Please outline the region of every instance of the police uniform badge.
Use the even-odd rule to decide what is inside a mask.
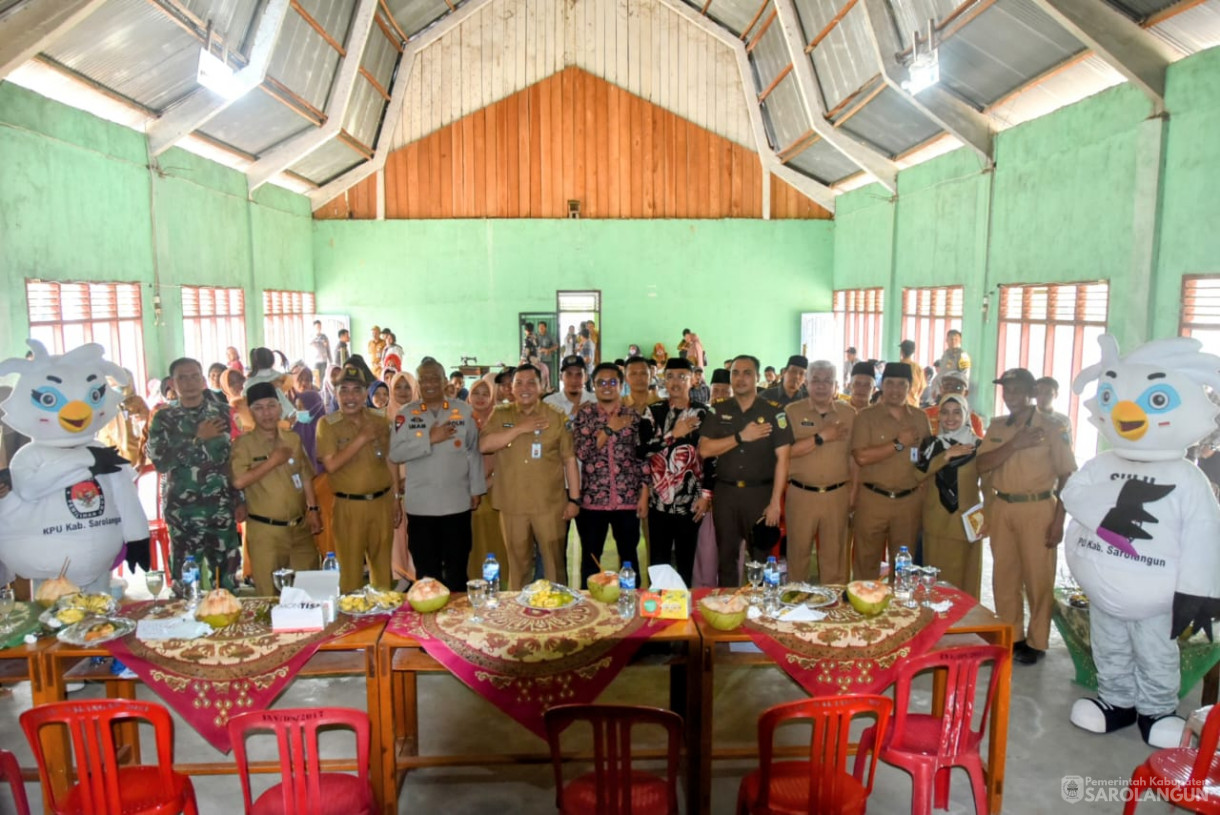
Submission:
[[[785,412],[781,412],[776,415],[776,423],[780,430],[787,429],[788,425],[788,421]]]

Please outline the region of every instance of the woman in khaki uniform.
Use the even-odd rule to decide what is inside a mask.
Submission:
[[[921,445],[916,478],[935,480],[924,492],[922,522],[924,563],[939,569],[941,578],[978,599],[981,585],[981,543],[968,539],[961,516],[980,502],[979,476],[976,459],[976,450],[981,441],[973,432],[967,420],[969,409],[963,396],[951,394],[942,398],[939,404],[939,435],[930,437]]]

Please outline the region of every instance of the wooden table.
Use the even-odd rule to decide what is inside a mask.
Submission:
[[[385,633],[378,644],[377,679],[381,723],[374,723],[374,729],[382,734],[379,763],[381,775],[380,785],[383,791],[382,810],[386,815],[395,815],[400,781],[411,769],[441,766],[485,766],[493,764],[534,764],[551,762],[550,752],[543,750],[531,753],[500,753],[420,756],[419,751],[419,710],[417,694],[417,674],[428,672],[447,672],[446,668],[426,653],[416,639]],[[698,763],[691,759],[698,747],[698,728],[691,724],[699,713],[698,682],[702,672],[698,661],[702,652],[697,628],[692,620],[673,622],[644,641],[641,651],[659,643],[680,646],[680,650],[662,662],[670,668],[670,707],[686,720],[686,747],[689,771]],[[698,788],[692,776],[688,789],[688,812],[695,803]],[[651,757],[647,751],[633,751],[637,758]]]
[[[295,678],[352,675],[364,675],[366,682],[366,701],[371,723],[371,745],[370,771],[379,805],[383,800],[379,784],[380,770],[377,746],[381,742],[377,674],[377,645],[385,624],[380,623],[322,643]],[[70,682],[89,680],[104,681],[108,698],[134,699],[137,679],[121,679],[110,672],[110,660],[98,665],[92,664],[92,657],[110,657],[104,646],[76,646],[48,639],[48,645],[39,652],[41,683],[34,683],[34,705],[63,701],[66,697],[66,685]],[[51,782],[57,790],[68,786],[68,745],[63,740],[47,739],[47,765],[52,769]],[[236,762],[231,757],[226,761],[175,764],[175,771],[191,775],[237,774]],[[140,761],[140,746],[136,726],[130,723],[119,736],[125,747],[125,760],[135,764]],[[354,758],[323,761],[323,768],[330,770],[356,770],[356,762]],[[254,773],[280,772],[279,761],[250,762],[249,771]],[[44,801],[51,798],[44,793]]]
[[[690,812],[709,813],[711,804],[711,774],[713,758],[741,758],[745,755],[757,755],[756,747],[744,753],[741,749],[715,751],[713,746],[714,674],[717,664],[729,666],[734,665],[770,666],[778,668],[767,654],[760,652],[730,652],[730,643],[753,642],[744,630],[722,631],[713,628],[700,618],[698,623],[699,633],[702,639],[702,655],[696,662],[701,668],[701,676],[694,694],[700,705],[700,710],[696,717],[687,721],[697,723],[699,744],[690,752],[698,760],[692,760],[692,782],[699,792],[698,801],[688,808]],[[985,771],[991,812],[999,813],[1001,809],[1011,686],[1011,658],[1000,669],[996,698],[989,725],[990,737]],[[945,635],[972,634],[1011,652],[1013,640],[1012,629],[987,608],[977,605],[948,630]]]

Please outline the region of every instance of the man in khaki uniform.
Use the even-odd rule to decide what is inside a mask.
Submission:
[[[270,383],[259,383],[250,387],[246,397],[256,424],[255,430],[237,438],[233,444],[230,462],[234,489],[244,490],[247,507],[247,544],[255,586],[261,597],[274,594],[272,571],[287,567],[300,571],[317,569],[318,553],[312,537],[323,529],[312,482],[314,472],[297,433],[279,428],[281,408],[275,386]]]
[[[995,383],[1003,386],[1002,396],[1010,415],[993,419],[978,451],[978,471],[989,478],[994,497],[987,509],[993,559],[993,587],[997,615],[1015,628],[1014,661],[1033,665],[1044,655],[1048,641],[1053,601],[1053,588],[1058,546],[1063,536],[1065,511],[1057,496],[1069,475],[1076,470],[1068,429],[1052,417],[1038,411],[1032,401],[1036,380],[1028,370],[1019,368],[1006,371]],[[1025,628],[1023,590],[1030,607],[1029,627]]]
[[[481,429],[479,452],[495,455],[496,488],[491,495],[494,508],[500,511],[500,523],[508,554],[508,578],[510,591],[522,589],[533,572],[535,541],[540,551],[546,580],[566,583],[566,548],[567,522],[577,516],[580,503],[580,484],[572,437],[564,412],[540,401],[542,384],[538,368],[528,364],[514,370],[512,385],[514,402],[497,406]]]
[[[357,366],[344,366],[338,389],[339,411],[327,416],[317,425],[317,457],[327,471],[334,494],[334,537],[340,568],[340,588],[343,593],[355,591],[364,584],[363,569],[367,557],[371,585],[384,591],[391,588],[391,558],[393,531],[404,520],[396,465],[389,460],[390,425],[383,416],[366,409],[367,387],[364,375]]]
[[[920,410],[907,403],[912,374],[910,365],[901,362],[886,364],[883,374],[880,401],[857,414],[851,436],[851,452],[859,468],[860,487],[853,521],[854,546],[853,559],[854,579],[877,579],[880,573],[880,562],[887,554],[891,564],[899,548],[904,545],[913,551],[921,524],[922,504],[913,456],[921,442],[931,434],[927,416]]]
[[[806,381],[810,397],[789,403],[786,411],[794,438],[790,459],[786,506],[789,576],[796,581],[811,579],[810,554],[817,538],[817,581],[829,584],[843,584],[849,581],[850,567],[847,544],[848,520],[853,489],[854,464],[849,444],[856,413],[849,405],[835,398],[837,369],[831,361],[819,360],[809,364]]]

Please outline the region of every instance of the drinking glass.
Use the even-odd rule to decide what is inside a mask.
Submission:
[[[747,580],[752,588],[750,602],[753,606],[757,604],[757,595],[763,579],[764,564],[758,561],[750,560],[745,565]]]
[[[7,632],[12,629],[8,623],[8,618],[15,607],[15,597],[13,588],[10,585],[0,586],[0,631]]]
[[[480,579],[467,581],[467,596],[472,609],[472,614],[469,618],[469,622],[476,623],[482,623],[484,619],[479,612],[486,606],[488,585],[487,581]]]
[[[917,578],[913,566],[908,566],[904,571],[895,576],[894,589],[894,599],[901,607],[910,608],[917,608],[917,603],[913,600],[914,586]]]
[[[154,601],[156,601],[164,588],[164,582],[165,576],[163,571],[159,570],[153,570],[145,573],[146,586]]]
[[[285,587],[292,587],[295,579],[295,570],[288,568],[282,568],[272,572],[273,584],[277,591],[281,591]]]
[[[935,589],[939,576],[940,571],[937,567],[925,566],[922,571],[920,579],[924,593],[924,606],[930,608],[936,603],[936,594]]]

